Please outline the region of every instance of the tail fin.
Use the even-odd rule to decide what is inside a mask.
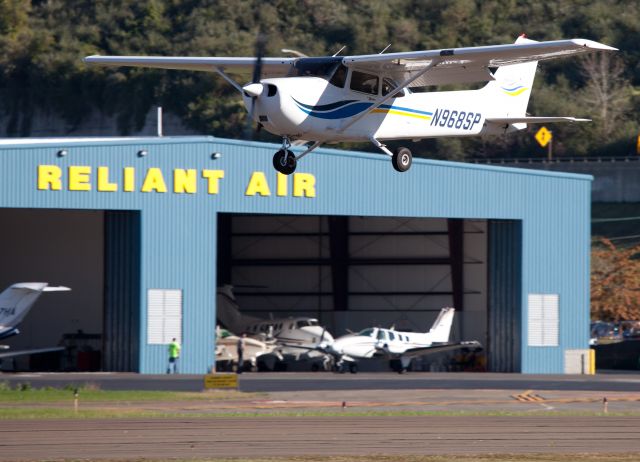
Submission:
[[[16,283],[3,291],[0,295],[0,337],[6,337],[12,335],[12,332],[18,333],[16,328],[28,313],[35,302],[43,292],[58,291],[67,291],[72,289],[65,287],[51,287],[46,283]]]
[[[499,67],[494,74],[495,80],[488,83],[483,89],[487,96],[491,102],[491,107],[495,108],[495,114],[489,115],[492,117],[521,117],[526,115],[526,111],[534,80],[537,65],[537,61],[515,64]],[[517,44],[523,44],[536,42],[521,36],[514,42]]]
[[[449,341],[450,333],[455,312],[454,308],[449,307],[447,308],[443,308],[438,316],[429,332],[432,342],[436,342],[440,343]]]
[[[217,288],[216,307],[216,314],[217,320],[221,326],[227,329],[236,335],[240,335],[250,323],[259,321],[260,319],[244,315],[241,312],[233,291],[233,286],[229,285],[225,285]]]

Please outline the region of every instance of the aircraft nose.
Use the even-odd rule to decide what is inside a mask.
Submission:
[[[258,97],[263,93],[264,89],[264,85],[260,83],[252,83],[246,85],[242,88],[246,95],[250,97]]]

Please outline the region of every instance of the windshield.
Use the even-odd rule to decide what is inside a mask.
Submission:
[[[342,58],[328,57],[330,58],[302,58],[296,61],[292,71],[291,76],[314,76],[329,79],[334,73],[342,61]]]
[[[365,329],[359,332],[357,335],[362,336],[369,337],[373,336],[373,334],[374,330],[371,328],[367,328],[369,329]]]
[[[296,322],[297,328],[299,328],[309,326],[314,326],[318,325],[318,322],[316,320],[312,319],[308,320],[301,320]]]

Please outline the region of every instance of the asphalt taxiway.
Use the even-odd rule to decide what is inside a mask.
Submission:
[[[462,390],[553,390],[576,391],[640,392],[640,373],[604,373],[593,375],[543,375],[492,373],[410,373],[402,375],[395,373],[361,373],[357,374],[305,373],[244,373],[239,378],[240,390],[248,392],[282,392],[334,390],[432,390],[439,389]],[[147,390],[200,391],[203,387],[203,375],[153,375],[129,373],[5,373],[0,376],[0,380],[11,384],[28,383],[35,387],[78,385],[91,384],[105,390]]]

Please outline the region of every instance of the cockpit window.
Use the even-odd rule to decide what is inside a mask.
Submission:
[[[389,336],[390,340],[393,340],[391,341],[395,340],[395,336],[393,332],[389,332]]]
[[[357,335],[362,336],[369,337],[373,336],[373,334],[374,330],[371,328],[367,328],[369,329],[365,329],[359,332]]]
[[[382,330],[379,330],[377,335],[377,339],[380,340],[386,340],[386,332]]]
[[[357,71],[353,71],[351,76],[350,89],[361,92],[376,95],[378,94],[379,81],[377,76]]]
[[[385,78],[383,79],[382,88],[382,95],[385,96],[395,90],[398,86],[396,82],[389,78]],[[405,96],[405,94],[404,90],[400,90],[393,96],[396,97],[401,97]]]
[[[336,87],[343,88],[345,84],[348,70],[343,64],[340,64],[335,71],[333,75],[330,80],[330,83]]]
[[[317,320],[313,319],[308,319],[310,320],[301,320],[297,321],[296,325],[298,329],[299,328],[309,326],[315,326],[319,325]]]
[[[331,57],[327,58],[302,58],[296,61],[292,70],[290,76],[313,76],[325,79],[331,78],[338,67],[341,66],[342,58],[340,57]]]

